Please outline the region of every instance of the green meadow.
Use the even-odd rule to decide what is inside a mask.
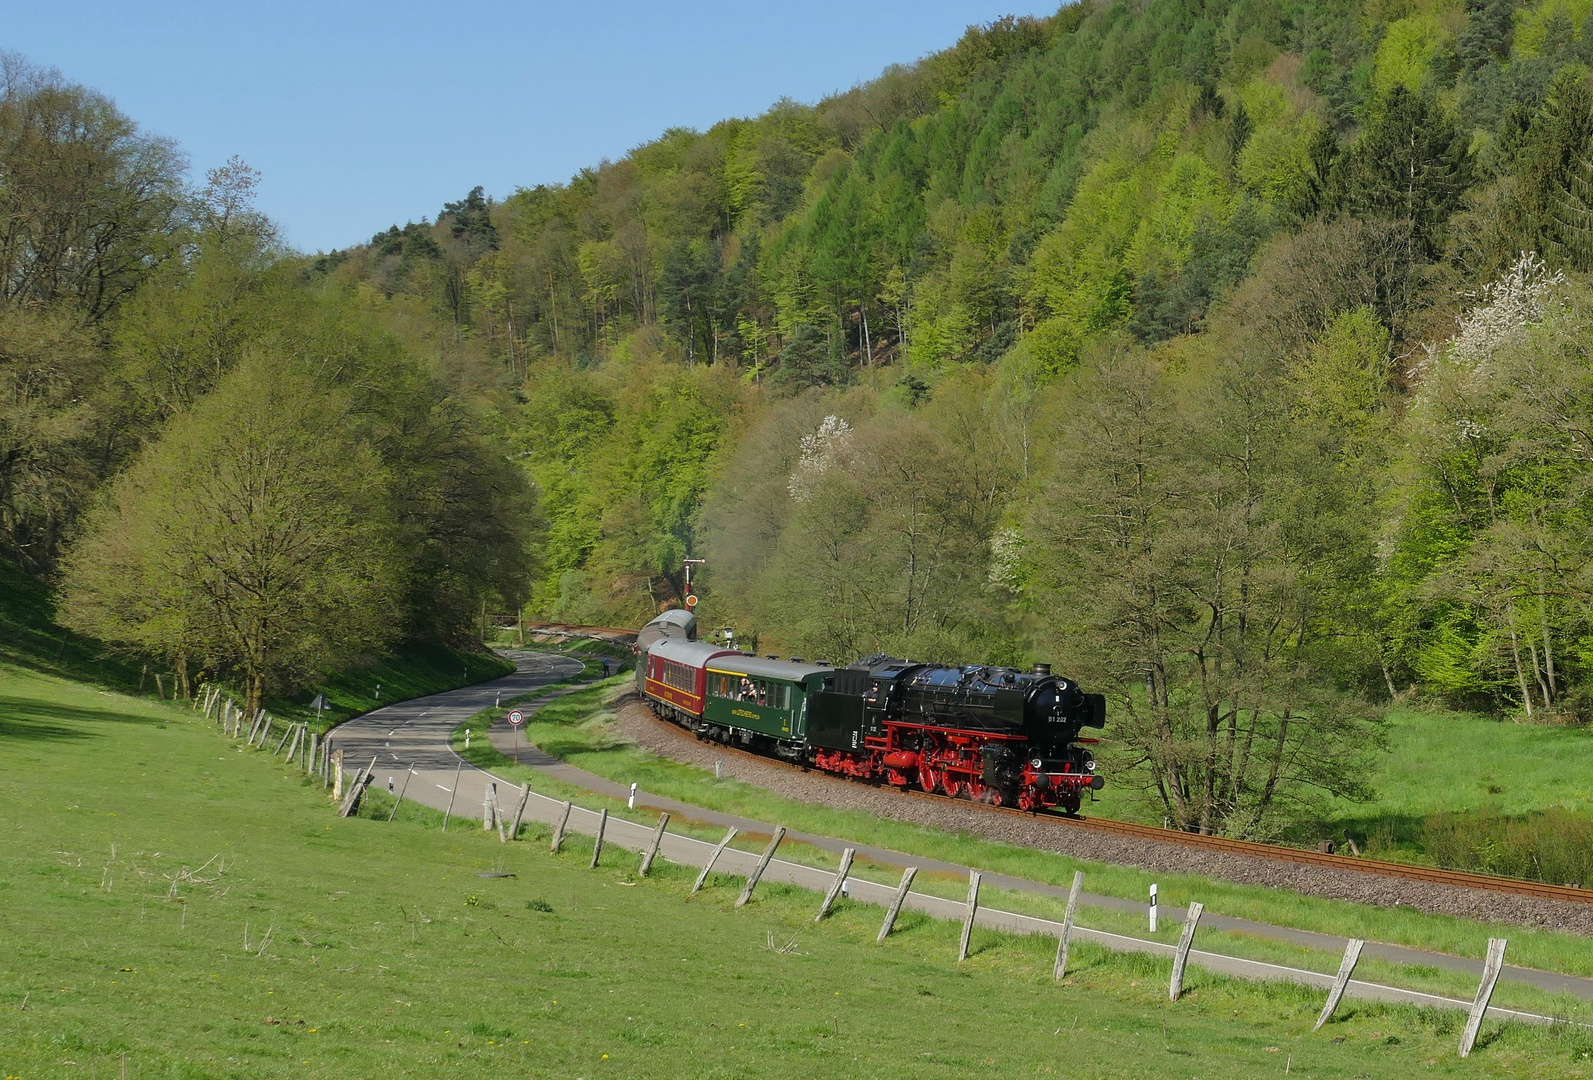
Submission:
[[[613,850],[594,872],[583,837],[550,856],[542,829],[509,846],[473,827],[440,832],[436,814],[409,806],[389,825],[378,797],[366,817],[339,822],[319,788],[260,752],[240,750],[184,708],[9,667],[0,670],[4,799],[0,828],[0,1066],[5,1077],[181,1077],[687,1076],[694,1077],[967,1075],[1248,1077],[1257,1075],[1380,1076],[1418,1068],[1437,1076],[1593,1076],[1593,1041],[1575,1032],[1489,1026],[1475,1056],[1456,1061],[1457,1016],[1353,1003],[1327,1030],[1310,1033],[1319,994],[1192,974],[1183,1000],[1166,1001],[1167,964],[1079,947],[1067,982],[1050,982],[1051,942],[977,932],[970,961],[954,963],[957,926],[907,914],[884,947],[873,946],[880,909],[843,902],[831,920],[814,925],[812,894],[766,886],[747,909],[732,909],[735,882],[721,877],[690,898],[691,873],[665,864],[638,882],[634,856]]]

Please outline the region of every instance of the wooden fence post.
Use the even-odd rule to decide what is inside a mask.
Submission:
[[[737,834],[737,828],[731,827],[720,842],[712,851],[704,867],[695,882],[691,892],[695,894],[701,890],[719,857],[725,849]]]
[[[1076,870],[1071,887],[1059,939],[1053,973],[1054,981],[1060,981],[1064,976],[1068,957],[1069,943],[1084,879],[1084,873]]]
[[[572,809],[572,803],[566,799],[563,805],[561,814],[555,829],[550,846],[551,853],[556,854],[560,851]]]
[[[273,753],[273,757],[280,756],[289,739],[296,730],[295,726],[290,724],[284,731],[282,737]]]
[[[815,918],[815,922],[821,921],[829,911],[835,900],[840,893],[851,867],[855,852],[853,848],[847,847],[843,851],[838,870],[824,898],[818,913]]]
[[[736,907],[744,906],[750,899],[757,884],[773,857],[786,832],[785,826],[778,826],[758,861],[752,873],[748,878],[735,904]]]
[[[374,766],[377,760],[377,755],[373,755],[372,759],[367,767],[351,779],[346,797],[339,811],[339,818],[347,818],[356,812],[364,792],[374,778]]]
[[[982,875],[976,870],[970,870],[967,909],[963,925],[959,944],[958,961],[961,962],[966,959],[978,906],[978,899]]]
[[[594,849],[589,868],[598,868],[608,816],[607,807],[600,810],[595,837]]]
[[[461,759],[456,766],[456,772],[450,792],[450,796],[445,813],[445,817],[440,831],[445,832],[451,815],[451,811],[456,798],[460,775],[462,770],[463,760]]]
[[[1481,982],[1460,1040],[1459,1057],[1466,1058],[1472,1050],[1502,967],[1507,940],[1490,938]]]
[[[343,793],[343,753],[341,749],[333,750],[331,766],[333,789],[333,799],[341,800]]]
[[[1196,929],[1203,912],[1203,904],[1192,901],[1188,906],[1174,960],[1170,985],[1170,1000],[1176,1002],[1181,994],[1185,969],[1188,955]]]
[[[388,821],[390,823],[395,819],[397,811],[403,800],[409,782],[414,772],[414,763],[406,770],[404,782],[401,786],[394,804],[389,816]]]
[[[509,832],[509,840],[517,840],[519,831],[522,821],[524,810],[527,804],[530,792],[528,783],[523,788],[512,822]]]
[[[483,831],[491,831],[494,825],[495,815],[495,806],[496,784],[489,781],[484,792],[482,815],[482,825]]]
[[[669,813],[663,812],[655,829],[649,847],[644,855],[638,871],[638,876],[643,877],[647,876],[661,846],[661,841],[670,817]]]
[[[897,890],[887,910],[886,916],[876,940],[876,944],[882,944],[891,931],[917,871],[916,867],[909,866],[905,870]]]
[[[1332,988],[1322,1011],[1312,1030],[1318,1030],[1330,1020],[1342,998],[1365,942],[1359,939],[1351,939],[1348,943]]]

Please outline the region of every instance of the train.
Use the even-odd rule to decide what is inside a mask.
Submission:
[[[1029,671],[985,665],[943,666],[872,654],[842,668],[797,657],[757,656],[728,645],[698,640],[696,616],[683,609],[667,609],[637,631],[636,689],[658,717],[678,724],[702,739],[730,745],[857,781],[908,788],[1032,812],[1079,813],[1085,792],[1103,787],[1092,748],[1100,741],[1082,732],[1105,727],[1105,699],[1038,663]]]

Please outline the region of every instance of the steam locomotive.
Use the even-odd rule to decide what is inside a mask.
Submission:
[[[1059,808],[1070,815],[1079,811],[1084,791],[1104,786],[1090,748],[1098,742],[1081,732],[1105,727],[1105,697],[1085,692],[1039,663],[1029,672],[989,666],[940,667],[882,655],[869,656],[843,668],[793,658],[761,657],[697,639],[695,615],[671,609],[652,620],[638,632],[637,688],[656,714],[706,739],[736,746],[837,775],[1032,811]]]

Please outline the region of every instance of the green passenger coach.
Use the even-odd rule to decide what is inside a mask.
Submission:
[[[707,663],[704,721],[738,733],[738,741],[748,745],[754,735],[782,742],[799,742],[805,737],[808,693],[822,689],[835,672],[830,666],[727,653],[715,657]]]

